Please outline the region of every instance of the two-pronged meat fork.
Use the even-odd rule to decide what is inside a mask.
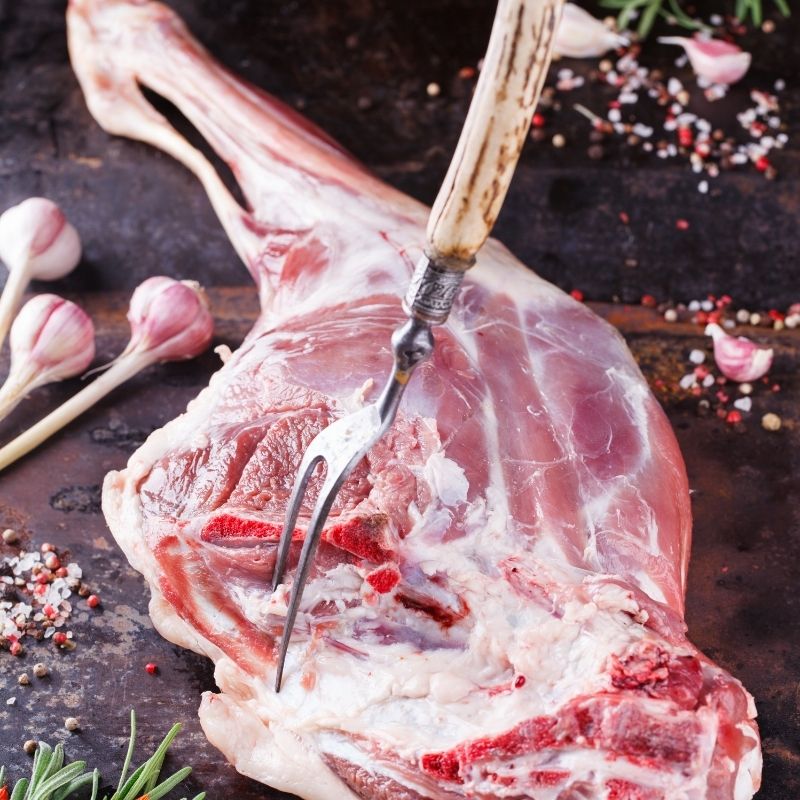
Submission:
[[[326,462],[326,476],[309,523],[293,583],[278,658],[275,687],[279,692],[287,651],[303,591],[327,517],[337,494],[348,475],[393,423],[405,388],[415,368],[432,355],[434,344],[431,327],[446,322],[465,272],[475,263],[475,255],[488,237],[498,215],[512,177],[549,64],[562,0],[500,0],[483,68],[456,151],[429,218],[425,254],[415,271],[403,304],[410,318],[391,336],[395,367],[377,402],[335,421],[315,437],[304,454],[289,502],[273,578],[273,592],[282,582],[300,506],[311,476],[320,462]]]

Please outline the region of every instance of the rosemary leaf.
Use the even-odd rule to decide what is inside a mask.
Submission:
[[[178,723],[170,730],[164,740],[148,763],[150,775],[146,787],[148,794],[154,789],[168,749],[174,739],[183,727]]]
[[[23,800],[28,789],[29,785],[28,779],[21,779],[15,786],[12,794],[10,800]]]
[[[86,773],[71,781],[60,789],[52,794],[47,796],[47,800],[66,800],[85,786],[87,786],[93,782],[93,773]]]
[[[84,772],[86,765],[84,761],[76,761],[53,774],[43,781],[36,788],[31,790],[29,800],[51,800],[51,795],[55,792],[63,787],[67,786]]]
[[[774,0],[775,4],[778,8],[781,13],[786,17],[791,16],[791,12],[790,7],[787,0]]]
[[[176,786],[184,780],[192,771],[191,767],[185,767],[175,773],[163,782],[146,793],[148,800],[159,800],[163,797]]]
[[[131,730],[128,749],[124,763],[117,790],[117,794],[120,793],[125,782],[128,770],[129,770],[135,746],[136,736],[136,718],[135,711],[131,708],[130,721]]]
[[[639,23],[637,30],[640,37],[645,38],[649,33],[661,8],[663,0],[652,0],[642,14]]]

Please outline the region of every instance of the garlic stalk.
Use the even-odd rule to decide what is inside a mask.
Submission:
[[[81,243],[76,230],[66,219],[59,207],[49,199],[33,197],[7,210],[0,217],[0,258],[8,266],[9,274],[0,301],[0,348],[4,341],[24,292],[31,280],[51,281],[64,277],[77,266],[81,255]]]
[[[84,311],[75,304],[52,294],[37,295],[25,304],[12,324],[10,334],[11,364],[8,378],[0,390],[0,420],[9,414],[19,402],[33,390],[44,385],[76,376],[88,368],[95,355],[95,336],[93,323]]]
[[[128,346],[104,373],[61,406],[4,447],[0,449],[0,471],[31,451],[96,403],[110,392],[145,368],[155,363],[193,358],[208,348],[213,336],[213,321],[204,292],[197,282],[176,280],[161,277],[148,279],[136,289],[131,299],[128,315],[132,333]]]

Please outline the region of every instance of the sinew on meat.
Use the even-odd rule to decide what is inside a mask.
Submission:
[[[674,436],[620,336],[593,313],[526,269],[498,242],[485,246],[448,324],[437,330],[436,358],[416,375],[396,424],[348,482],[331,516],[296,626],[282,692],[273,693],[275,650],[288,593],[267,590],[286,501],[305,444],[329,421],[371,399],[390,367],[389,335],[403,315],[399,303],[424,239],[427,209],[372,177],[310,123],[217,65],[167,7],[151,2],[72,0],[69,12],[70,53],[92,114],[107,131],[149,142],[181,160],[202,182],[222,223],[258,287],[263,313],[245,341],[182,416],[157,431],[104,486],[104,511],[117,541],[151,586],[151,618],[165,638],[214,659],[219,693],[205,693],[199,712],[206,735],[243,774],[311,800],[436,800],[470,798],[521,800],[748,800],[760,783],[760,750],[752,699],[739,683],[686,640],[683,610],[691,524],[686,475]],[[176,105],[231,167],[251,207],[240,208],[212,168],[141,95],[142,84]]]

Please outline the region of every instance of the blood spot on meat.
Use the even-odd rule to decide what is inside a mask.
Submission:
[[[608,791],[608,800],[664,800],[664,795],[660,790],[649,788],[623,780],[617,779],[612,779],[606,782],[606,787]]]
[[[393,552],[386,541],[385,532],[388,521],[385,515],[377,514],[368,518],[356,518],[341,524],[335,525],[325,530],[325,537],[328,542],[341,549],[369,562],[379,564],[391,559]]]
[[[617,656],[612,657],[611,680],[613,687],[623,690],[642,691],[652,697],[671,699],[679,708],[692,709],[697,707],[703,684],[702,667],[696,657],[675,655],[652,643],[647,643],[621,658]]]
[[[531,772],[530,777],[533,787],[554,787],[565,781],[570,777],[570,773],[565,771],[547,770],[538,770]]]
[[[366,577],[367,583],[377,592],[383,594],[391,592],[398,584],[401,578],[400,572],[395,565],[388,565],[370,573]]]

